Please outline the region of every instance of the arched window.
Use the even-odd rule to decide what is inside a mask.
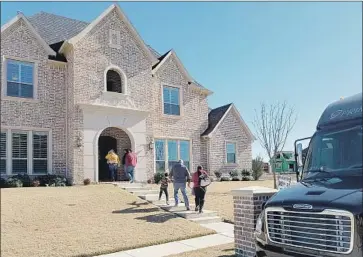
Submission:
[[[122,76],[116,71],[111,69],[107,71],[106,78],[106,88],[108,92],[114,92],[121,93],[125,93],[124,86],[125,81],[123,81]]]

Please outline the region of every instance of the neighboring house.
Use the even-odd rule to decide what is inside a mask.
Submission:
[[[294,172],[296,163],[293,151],[280,151],[282,152],[278,152],[270,161],[271,166],[275,171],[276,172],[280,173],[281,172]]]
[[[157,170],[168,171],[178,159],[182,159],[193,172],[198,165],[202,165],[212,172],[218,170],[251,168],[251,144],[255,139],[233,104],[209,110],[207,99],[213,93],[195,81],[189,74],[173,49],[162,55],[145,44],[119,7],[114,4],[93,21],[88,23],[43,12],[27,17],[20,13],[1,28],[1,56],[2,60],[1,101],[1,175],[24,173],[31,175],[42,175],[48,173],[62,174],[72,179],[73,183],[80,183],[86,178],[96,181],[108,180],[108,173],[104,158],[108,150],[115,149],[122,156],[124,148],[131,148],[138,156],[136,181],[147,181]]]

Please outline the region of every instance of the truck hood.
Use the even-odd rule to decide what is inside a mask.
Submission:
[[[321,185],[306,186],[305,184],[298,183],[291,187],[281,190],[268,200],[265,207],[282,207],[286,209],[293,209],[293,204],[308,204],[313,206],[313,211],[322,211],[325,209],[339,209],[349,211],[354,214],[358,214],[362,212],[362,188],[355,188],[351,189],[343,188],[331,188]]]

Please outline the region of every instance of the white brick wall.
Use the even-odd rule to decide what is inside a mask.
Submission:
[[[227,114],[225,118],[222,122],[216,129],[213,136],[210,140],[210,146],[209,150],[210,156],[209,162],[210,161],[211,172],[220,171],[224,173],[228,173],[233,170],[252,169],[252,145],[250,140],[247,135],[246,131],[242,128],[240,123],[238,120],[239,118],[237,113],[232,108]],[[237,164],[227,164],[226,159],[226,150],[225,141],[236,142],[237,148]]]
[[[66,149],[65,144],[66,140],[65,127],[65,68],[54,67],[48,63],[48,56],[45,50],[40,44],[22,20],[20,20],[1,35],[1,60],[4,56],[17,59],[18,58],[32,62],[37,62],[37,90],[38,100],[34,101],[22,101],[16,98],[6,99],[3,94],[1,97],[1,126],[52,129],[53,154],[52,158],[53,164],[53,172],[58,173],[64,173],[66,164]],[[2,75],[1,84],[2,91],[6,85],[4,83],[6,79]]]
[[[213,171],[227,167],[220,161],[224,159],[224,139],[229,138],[241,140],[238,145],[238,167],[251,167],[251,144],[246,141],[246,136],[242,132],[234,136],[233,130],[241,131],[237,124],[236,117],[228,117],[217,131],[215,138],[211,139],[210,158],[211,162],[208,166],[207,145],[206,141],[201,139],[200,135],[208,127],[208,107],[207,96],[189,87],[187,79],[179,69],[173,56],[167,59],[153,77],[152,72],[152,61],[133,37],[126,24],[121,21],[115,10],[106,17],[72,48],[68,49],[65,54],[68,62],[64,68],[52,67],[48,64],[48,58],[47,53],[27,28],[23,22],[19,22],[1,35],[1,55],[24,58],[38,62],[38,90],[39,102],[30,102],[1,100],[1,124],[5,126],[24,126],[46,128],[51,128],[53,137],[53,172],[64,174],[67,168],[69,177],[73,178],[75,183],[82,183],[84,176],[84,149],[76,144],[79,137],[84,138],[83,113],[77,104],[84,103],[99,103],[126,107],[149,111],[150,115],[146,119],[146,144],[156,137],[181,138],[191,139],[192,144],[192,151],[193,171],[198,164],[209,168]],[[119,67],[127,77],[127,101],[114,102],[105,98],[103,93],[105,86],[104,80],[105,70],[111,65]],[[162,91],[162,85],[170,85],[180,87],[182,94],[182,114],[179,118],[163,115]],[[148,178],[154,174],[154,151],[145,151]],[[110,30],[119,31],[121,36],[121,48],[114,48],[109,45]]]

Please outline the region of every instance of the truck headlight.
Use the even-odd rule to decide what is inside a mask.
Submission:
[[[263,210],[258,217],[256,222],[255,233],[256,235],[260,235],[262,232],[263,223],[264,215],[264,210]]]

